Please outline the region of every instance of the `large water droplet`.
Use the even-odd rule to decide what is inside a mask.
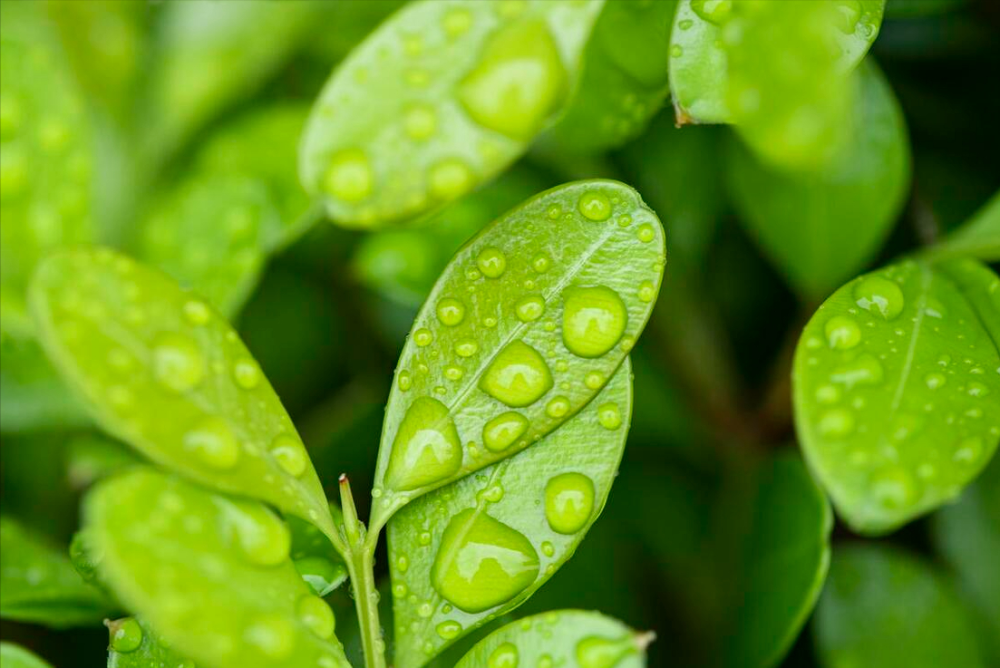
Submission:
[[[720,25],[728,19],[732,10],[732,0],[691,0],[691,7],[696,14],[704,20],[716,25]]]
[[[472,613],[484,611],[509,600],[533,583],[539,571],[538,556],[530,542],[523,534],[483,512],[467,509],[455,515],[444,532],[432,571],[432,584],[439,594],[463,611]]]
[[[300,476],[307,469],[308,458],[302,445],[297,438],[287,434],[282,434],[275,438],[270,451],[272,455],[283,470],[294,477]]]
[[[222,418],[215,416],[208,416],[197,422],[193,428],[186,432],[183,438],[183,444],[185,449],[194,453],[197,458],[206,465],[217,470],[226,470],[231,469],[238,463],[240,456],[239,444],[229,424]]]
[[[480,382],[480,388],[487,393],[510,407],[523,407],[534,403],[552,387],[553,381],[550,370],[542,357],[535,349],[521,341],[514,341],[501,350],[484,373]]]
[[[461,442],[454,423],[445,405],[433,398],[419,397],[411,404],[400,424],[393,443],[386,475],[387,485],[399,490],[412,490],[439,481],[457,472],[462,462]]]
[[[880,315],[886,320],[891,320],[897,317],[904,308],[905,300],[900,287],[895,281],[876,275],[869,275],[859,280],[853,290],[854,299],[858,306],[874,314]]]
[[[506,642],[494,649],[489,656],[487,662],[487,668],[517,668],[519,663],[519,655],[516,645]]]
[[[592,636],[583,639],[577,644],[575,653],[579,668],[613,668],[621,659],[637,650],[635,643],[628,636],[620,639],[611,639]]]
[[[830,348],[839,349],[852,349],[860,343],[862,336],[860,328],[856,322],[851,318],[844,316],[836,316],[827,321],[824,329],[827,341]]]
[[[267,615],[259,618],[248,626],[244,632],[244,639],[263,654],[271,659],[278,660],[286,659],[293,653],[295,631],[291,623],[287,620],[276,615]]]
[[[453,620],[448,620],[438,624],[435,629],[437,633],[442,639],[449,640],[457,637],[462,632],[462,625]]]
[[[856,360],[836,368],[830,378],[831,382],[843,384],[849,390],[858,385],[876,385],[882,382],[884,377],[884,370],[881,364],[874,356],[866,354],[859,356]]]
[[[489,278],[498,278],[504,273],[507,263],[505,255],[499,249],[492,247],[487,247],[481,251],[477,256],[476,262],[479,269],[483,275]]]
[[[591,478],[579,473],[571,472],[558,475],[550,479],[546,485],[545,494],[545,510],[546,518],[553,531],[562,534],[572,534],[582,529],[590,518],[594,507],[594,487]]]
[[[308,595],[301,598],[296,608],[299,618],[305,626],[319,638],[328,639],[332,637],[335,629],[335,620],[333,612],[327,603],[317,596]]]
[[[610,351],[621,338],[626,328],[628,317],[626,308],[619,295],[609,288],[602,286],[567,289],[564,294],[563,332],[563,340],[566,347],[577,356],[588,358],[598,357]]]
[[[458,92],[459,99],[468,114],[480,125],[519,140],[528,140],[536,134],[557,106],[565,88],[566,74],[556,45],[545,23],[539,20],[523,20],[503,26],[492,35],[477,66],[461,82]]]
[[[483,428],[483,441],[486,448],[495,452],[503,451],[509,447],[526,432],[529,424],[527,418],[516,412],[511,411],[504,413],[489,421]]]
[[[609,218],[612,212],[612,208],[611,203],[607,196],[600,192],[586,192],[579,200],[578,205],[578,209],[583,216],[588,219],[597,222],[605,221]]]
[[[324,187],[326,192],[336,198],[351,203],[358,202],[366,198],[371,194],[373,187],[373,176],[370,163],[363,150],[356,148],[342,150],[332,157],[325,178]]]
[[[444,325],[450,327],[456,326],[464,320],[465,314],[465,307],[458,299],[447,297],[439,301],[436,308],[437,319]]]
[[[536,320],[544,314],[545,308],[545,303],[543,298],[539,295],[527,295],[517,302],[515,306],[515,312],[518,319],[523,322],[531,322]]]
[[[156,338],[152,351],[153,377],[162,385],[176,392],[185,392],[199,385],[205,377],[205,362],[197,343],[189,336],[178,333],[164,333]]]

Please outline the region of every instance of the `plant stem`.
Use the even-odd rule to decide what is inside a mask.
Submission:
[[[349,481],[343,474],[340,478],[340,486],[342,509],[344,513],[344,528],[349,546],[349,553],[346,563],[353,590],[356,610],[361,636],[366,668],[386,668],[385,650],[378,609],[379,595],[374,580],[374,549],[378,539],[366,541],[366,532],[364,524],[358,519]]]

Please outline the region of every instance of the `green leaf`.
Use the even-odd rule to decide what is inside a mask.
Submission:
[[[335,637],[333,613],[323,600],[313,595],[289,559],[290,535],[287,526],[269,509],[256,501],[227,498],[178,479],[141,469],[102,482],[85,498],[84,521],[102,555],[99,565],[102,577],[129,608],[148,621],[173,648],[207,668],[234,666],[253,668],[300,666],[337,668],[349,666]]]
[[[1000,262],[1000,193],[997,193],[965,224],[946,238],[939,246],[930,250],[929,255],[935,259],[944,259],[960,257],[972,257],[988,262]]]
[[[348,576],[347,568],[340,555],[334,550],[326,536],[314,525],[289,515],[286,520],[291,533],[291,548],[290,555],[297,571],[318,596],[324,597],[345,582]],[[329,507],[335,523],[339,527],[342,522],[342,511],[332,502]]]
[[[95,589],[84,582],[75,570],[65,554],[55,549],[10,518],[0,516],[0,543],[4,547],[0,552],[0,615],[5,619],[41,624],[57,628],[90,624],[99,621],[109,613],[109,602]]]
[[[632,406],[631,366],[627,359],[602,391],[572,419],[528,449],[412,502],[388,523],[389,563],[393,585],[396,661],[398,668],[418,668],[460,637],[519,606],[541,587],[572,555],[605,505],[624,449]]]
[[[706,8],[710,3],[691,0],[679,0],[670,36],[669,82],[678,125],[690,123],[732,123],[727,97],[727,58],[722,46],[722,25],[729,17],[732,2],[717,2]]]
[[[821,298],[850,277],[876,254],[897,218],[909,189],[910,165],[908,138],[901,110],[885,78],[874,65],[862,65],[852,82],[857,88],[853,115],[855,127],[847,145],[830,164],[814,171],[788,170],[764,164],[742,143],[731,141],[729,183],[733,199],[751,235],[799,292],[812,299]]]
[[[445,204],[495,176],[523,154],[537,134],[554,121],[576,84],[581,56],[603,0],[498,3],[458,0],[449,3],[417,2],[404,7],[364,41],[333,74],[316,103],[301,144],[299,174],[308,192],[322,196],[331,218],[342,225],[369,228],[418,216]]]
[[[39,3],[4,3],[0,34],[0,142],[4,158],[0,164],[0,268],[0,320],[4,332],[24,337],[30,335],[31,327],[26,311],[25,290],[36,263],[57,246],[88,242],[92,235],[92,196],[93,138],[86,109],[55,41],[43,19]]]
[[[158,26],[158,37],[150,61],[154,67],[147,75],[150,82],[146,103],[148,118],[147,149],[157,160],[169,153],[193,131],[234,101],[247,97],[276,71],[299,46],[299,38],[311,30],[325,3],[315,1],[281,2],[216,2],[212,0],[188,0],[165,5]],[[266,27],[267,39],[260,39],[261,28]]]
[[[578,666],[582,668],[643,668],[645,664],[645,649],[656,636],[651,633],[637,633],[620,622],[597,613],[573,610],[562,610],[525,618],[508,624],[483,639],[457,664],[455,668],[468,668],[514,666]]]
[[[194,160],[194,168],[157,202],[144,223],[140,251],[143,260],[162,269],[186,286],[196,290],[227,315],[236,314],[257,283],[268,255],[298,236],[314,218],[305,216],[309,206],[308,198],[294,178],[296,141],[306,120],[307,109],[300,106],[276,106],[249,114],[214,136]]]
[[[857,545],[835,550],[828,585],[818,608],[815,629],[818,651],[822,665],[830,668],[847,665],[863,668],[938,668],[942,666],[960,666],[974,668],[985,666],[968,622],[967,612],[946,580],[925,563],[898,549],[873,545]]]
[[[31,652],[24,648],[12,643],[3,641],[5,642],[0,642],[0,665],[4,668],[51,668],[51,666]]]
[[[215,489],[257,498],[318,525],[332,540],[338,540],[320,482],[291,421],[263,373],[231,327],[202,300],[182,290],[167,276],[105,249],[67,251],[52,256],[40,266],[31,288],[31,308],[45,348],[70,385],[85,399],[97,422],[110,434],[131,445],[156,462]]]
[[[107,668],[193,668],[194,663],[177,653],[161,641],[146,622],[130,617],[105,623],[109,630],[109,648]]]
[[[665,261],[662,226],[633,189],[617,182],[593,180],[567,184],[539,194],[486,227],[453,258],[418,315],[399,362],[387,409],[375,479],[372,527],[381,527],[394,512],[412,499],[516,453],[556,429],[591,400],[619,367],[644,327],[655,302]],[[505,431],[497,426],[502,415],[514,428]],[[485,433],[506,433],[509,438],[483,438]]]
[[[66,464],[68,478],[72,487],[78,490],[87,488],[98,480],[127,469],[143,462],[134,451],[123,444],[98,433],[90,433],[73,437],[67,445]]]
[[[84,427],[89,424],[89,419],[83,406],[65,385],[35,339],[9,336],[0,333],[0,351],[2,355],[2,365],[0,369],[0,394],[4,398],[0,404],[0,432],[11,433]]]
[[[1000,659],[1000,571],[997,567],[996,557],[1000,552],[1000,458],[994,457],[990,464],[975,482],[966,489],[958,503],[943,508],[932,517],[932,533],[939,550],[957,575],[960,589],[975,605],[982,619],[983,637],[989,643],[994,661]]]
[[[807,325],[796,350],[793,378],[796,427],[806,458],[845,521],[857,531],[873,534],[888,532],[952,499],[983,469],[995,450],[1000,432],[1000,352],[985,323],[1000,325],[1000,307],[997,302],[1000,280],[989,270],[980,266],[975,282],[960,283],[923,262],[906,261],[852,280],[823,304]]]
[[[677,0],[640,0],[636,1],[606,3],[583,55],[583,71],[574,97],[563,116],[553,130],[554,137],[565,150],[572,153],[597,153],[618,146],[642,133],[650,119],[659,111],[669,91],[668,72],[668,50],[672,20],[677,4]]]

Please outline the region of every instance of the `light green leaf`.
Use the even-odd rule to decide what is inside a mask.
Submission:
[[[469,668],[515,666],[578,666],[582,668],[641,668],[645,666],[645,649],[656,636],[651,633],[638,633],[618,621],[593,612],[573,610],[562,610],[525,618],[508,624],[483,639],[457,664],[455,668]]]
[[[65,385],[35,339],[10,336],[0,333],[0,352],[2,359],[0,370],[0,394],[4,398],[0,404],[0,432],[11,433],[83,427],[89,424],[89,419],[83,406]]]
[[[617,146],[639,135],[653,116],[659,111],[669,91],[668,72],[668,51],[672,21],[677,0],[631,0],[606,2],[583,56],[583,71],[574,97],[563,116],[553,130],[554,137],[565,150],[574,153],[597,153]]]
[[[935,259],[943,259],[961,257],[973,257],[989,262],[1000,262],[1000,193],[996,193],[967,223],[950,235],[937,247],[930,250],[929,255]]]
[[[85,583],[75,570],[65,554],[55,549],[10,518],[0,516],[0,543],[4,547],[0,552],[0,615],[5,619],[41,624],[57,628],[84,625],[98,622],[111,611],[109,603],[96,589]]]
[[[134,447],[158,463],[213,488],[266,501],[289,513],[317,524],[333,541],[338,539],[319,480],[292,423],[263,373],[231,327],[201,299],[180,289],[171,279],[126,257],[104,249],[70,251],[51,256],[37,271],[31,289],[31,306],[43,345],[67,381],[86,401],[97,422],[112,435]]]
[[[486,227],[457,254],[443,274],[414,322],[413,331],[401,354],[387,408],[375,479],[372,527],[381,527],[394,512],[416,497],[513,455],[560,426],[591,400],[619,367],[644,327],[655,302],[665,261],[662,226],[633,189],[617,182],[594,180],[567,184],[539,194]],[[524,427],[505,431],[509,438],[489,438],[501,417]]]
[[[697,123],[732,123],[727,97],[727,59],[722,44],[722,26],[731,14],[731,2],[698,2],[694,0],[679,0],[670,36],[671,42],[669,68],[670,88],[678,125]]]
[[[555,119],[576,84],[581,55],[603,0],[577,2],[538,0],[528,3],[487,3],[470,0],[443,2],[417,2],[404,7],[357,47],[331,77],[315,105],[300,148],[300,177],[308,192],[323,196],[330,217],[342,225],[369,228],[418,216],[449,202],[496,175],[523,154],[535,136]]]
[[[93,138],[86,109],[55,40],[41,14],[39,3],[3,3],[0,39],[0,169],[0,281],[0,320],[4,332],[28,337],[32,329],[26,311],[25,292],[32,272],[38,261],[57,246],[88,242],[92,235],[92,194]]]
[[[627,359],[602,391],[573,418],[528,449],[416,500],[397,514],[388,525],[389,564],[393,585],[396,663],[399,668],[418,668],[464,635],[519,606],[541,587],[572,555],[604,507],[624,449],[632,407],[631,366]]]
[[[873,534],[888,532],[956,497],[989,461],[1000,437],[1000,353],[984,322],[1000,323],[998,277],[983,266],[975,283],[961,284],[926,263],[907,261],[852,280],[822,305],[806,327],[796,351],[793,374],[795,418],[799,438],[810,467],[830,495],[840,515],[856,531]]]
[[[31,652],[24,648],[9,642],[0,642],[0,665],[3,668],[51,668],[51,666]]]
[[[854,130],[847,145],[830,164],[814,171],[786,170],[764,164],[739,142],[731,141],[729,183],[734,202],[751,234],[797,290],[812,299],[821,298],[850,277],[876,254],[898,216],[909,189],[910,163],[908,138],[901,110],[885,78],[874,65],[862,65],[852,82],[855,87]]]
[[[193,668],[194,664],[163,643],[146,622],[131,617],[105,622],[109,630],[109,647],[107,668]]]
[[[349,666],[335,637],[333,613],[323,600],[313,595],[289,560],[290,536],[287,526],[269,509],[256,501],[227,498],[178,479],[142,469],[101,482],[87,497],[84,509],[85,524],[102,556],[99,566],[102,577],[129,608],[146,620],[173,648],[206,668],[314,666],[322,668],[345,668]]]
[[[98,433],[89,433],[73,437],[68,443],[66,457],[67,476],[72,487],[78,490],[86,488],[98,480],[144,462],[133,450],[123,444]]]
[[[1000,571],[997,567],[997,556],[1000,552],[1000,457],[995,457],[976,481],[966,489],[958,503],[943,508],[932,517],[932,531],[936,544],[946,560],[957,574],[961,590],[975,605],[982,619],[983,636],[989,643],[994,661],[1000,660]]]
[[[967,613],[947,581],[929,566],[906,553],[894,548],[872,545],[857,545],[835,550],[828,585],[818,608],[815,629],[818,651],[822,665],[828,668],[849,665],[858,668],[939,668],[943,666],[978,668],[985,666],[970,627]]]
[[[184,285],[198,291],[225,314],[231,315],[237,312],[256,285],[268,255],[298,236],[315,218],[305,216],[310,204],[294,177],[296,144],[308,110],[299,106],[277,106],[253,112],[215,135],[194,160],[194,168],[159,200],[144,223],[140,251],[142,259],[164,270]]]

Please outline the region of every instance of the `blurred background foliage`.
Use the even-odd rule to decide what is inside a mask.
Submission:
[[[24,282],[32,257],[66,241],[112,243],[202,289],[231,317],[295,421],[331,497],[340,473],[348,473],[356,490],[369,488],[393,368],[416,310],[453,253],[484,224],[533,193],[574,178],[611,177],[633,184],[664,221],[668,240],[667,282],[649,328],[633,354],[637,398],[628,448],[605,513],[571,561],[516,616],[562,607],[598,609],[636,628],[658,630],[649,661],[654,666],[723,665],[745,631],[737,620],[756,615],[743,568],[757,543],[782,540],[767,529],[825,512],[782,486],[799,484],[787,383],[792,348],[803,322],[836,284],[801,285],[758,245],[753,219],[769,216],[764,189],[740,178],[740,150],[730,129],[718,126],[674,127],[674,109],[665,104],[640,137],[611,151],[599,146],[574,157],[572,123],[541,141],[504,175],[415,226],[362,234],[325,224],[297,185],[296,142],[309,107],[335,65],[402,0],[339,0],[335,2],[128,2],[121,0],[2,1],[4,39],[27,40],[47,54],[46,60],[3,58],[4,85],[16,80],[41,108],[64,114],[65,142],[81,149],[86,164],[39,187],[66,190],[76,177],[92,183],[79,224],[42,234],[34,221],[27,232],[3,221],[0,495],[3,514],[32,527],[53,545],[69,545],[81,492],[97,475],[129,461],[129,455],[97,434],[32,340],[16,288]],[[957,505],[882,539],[864,541],[837,524],[830,579],[819,612],[780,665],[841,667],[839,651],[921,653],[912,664],[895,657],[882,665],[941,665],[924,630],[957,627],[955,643],[977,644],[1000,662],[999,488],[997,462]],[[902,109],[913,177],[899,186],[902,205],[885,244],[859,260],[856,269],[876,265],[959,225],[992,196],[1000,181],[1000,86],[1000,6],[990,0],[891,0],[873,53]],[[0,635],[32,648],[58,666],[99,665],[108,640],[103,627],[58,630],[4,620]],[[5,188],[21,163],[16,127],[47,122],[5,98],[0,103]],[[873,626],[844,649],[841,610],[868,605]],[[343,588],[329,597],[338,612],[338,635],[357,657],[352,606]],[[450,666],[478,634],[438,661]],[[778,584],[761,595],[781,598]],[[806,542],[817,550],[825,535]]]

